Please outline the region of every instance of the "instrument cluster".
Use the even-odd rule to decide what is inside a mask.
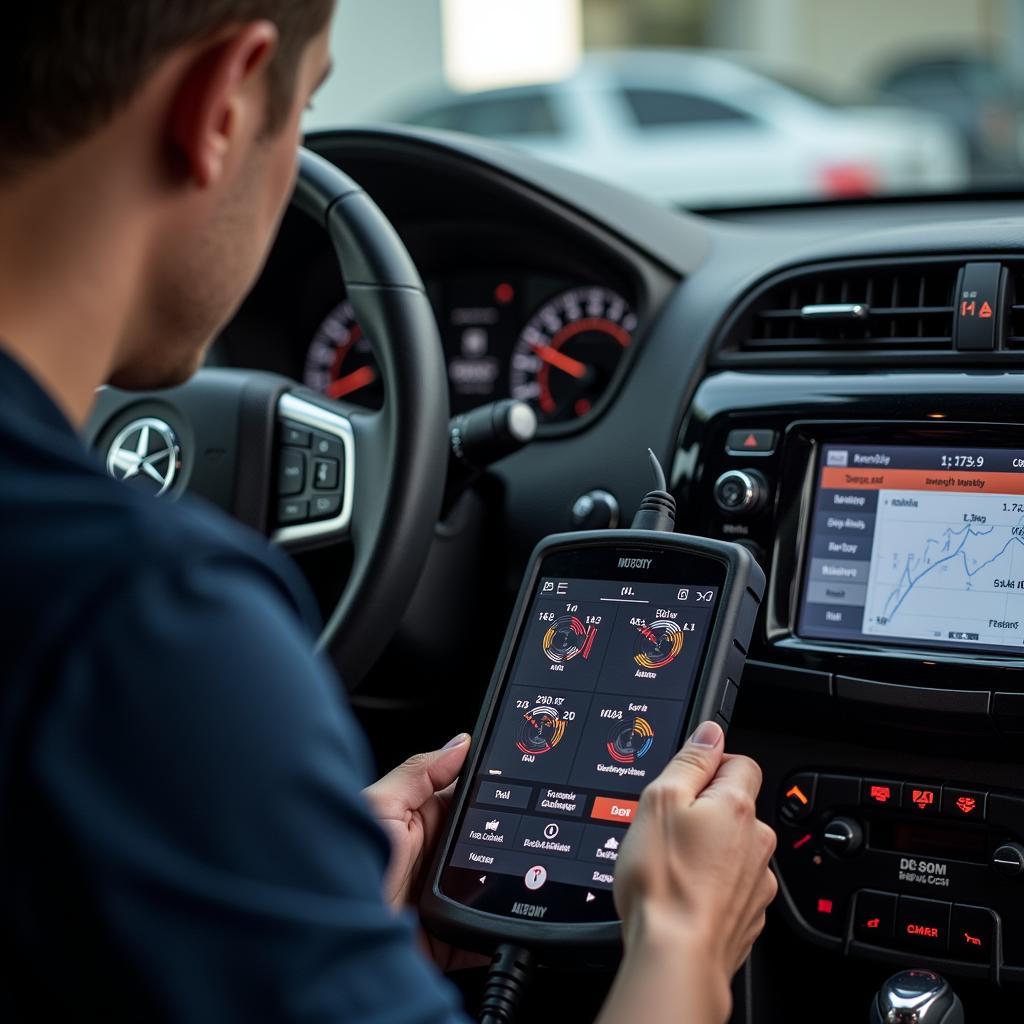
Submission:
[[[472,270],[430,279],[426,282],[444,343],[453,415],[501,398],[516,398],[533,404],[542,425],[566,424],[588,416],[608,392],[633,345],[638,321],[629,301],[611,287],[598,283],[584,283],[555,274]],[[342,298],[324,317],[302,353],[301,378],[306,385],[333,398],[377,409],[383,401],[383,389],[370,341],[362,331],[350,302]]]

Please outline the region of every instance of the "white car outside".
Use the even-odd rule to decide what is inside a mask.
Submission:
[[[540,157],[633,189],[663,203],[697,206],[723,206],[850,196],[963,190],[969,180],[968,160],[961,140],[940,120],[920,111],[892,107],[836,107],[722,56],[686,51],[617,51],[588,55],[574,75],[556,83],[463,94],[447,91],[384,114],[389,120],[469,132],[520,146]]]

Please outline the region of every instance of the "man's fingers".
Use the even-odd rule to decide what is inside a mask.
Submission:
[[[407,810],[418,809],[436,793],[450,786],[459,775],[469,750],[470,735],[463,733],[453,739],[441,749],[415,755],[385,775],[367,789],[367,795],[376,805],[379,812],[387,816],[402,814]]]
[[[762,781],[762,772],[758,765],[750,758],[732,755],[723,759],[715,777],[706,788],[702,795],[709,799],[717,797],[725,789],[739,790],[755,801],[760,790]]]
[[[724,752],[724,732],[718,724],[707,720],[699,726],[672,760],[654,784],[670,787],[686,802],[692,803],[713,779],[721,764]]]

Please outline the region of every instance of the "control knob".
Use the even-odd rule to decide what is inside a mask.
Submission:
[[[825,826],[822,836],[824,846],[838,856],[843,857],[851,856],[860,850],[863,844],[864,835],[861,825],[856,821],[847,817],[835,817]]]
[[[764,477],[757,470],[730,470],[722,474],[715,483],[713,494],[716,505],[721,511],[730,515],[743,515],[755,513],[766,503],[768,490]]]
[[[1009,842],[1001,845],[995,850],[992,856],[992,866],[996,872],[1008,878],[1020,877],[1024,872],[1024,846],[1014,842]]]

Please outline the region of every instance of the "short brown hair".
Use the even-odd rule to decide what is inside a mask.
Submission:
[[[291,105],[299,60],[307,43],[327,24],[334,0],[18,0],[3,12],[0,30],[0,174],[9,173],[25,162],[51,156],[100,127],[128,102],[164,57],[188,42],[208,36],[226,25],[261,19],[272,20],[278,27],[281,42],[269,70],[269,131],[276,127]]]

